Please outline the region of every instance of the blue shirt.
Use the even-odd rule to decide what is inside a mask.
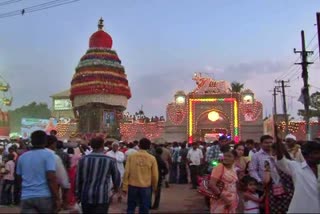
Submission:
[[[20,156],[18,160],[16,172],[18,175],[22,176],[22,192],[21,199],[23,200],[32,198],[45,197],[51,197],[51,192],[49,188],[46,176],[46,172],[51,171],[56,171],[56,166],[55,157],[53,153],[44,149],[36,149],[27,152]]]

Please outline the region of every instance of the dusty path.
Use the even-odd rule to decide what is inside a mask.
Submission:
[[[204,200],[195,190],[191,190],[189,185],[171,185],[170,188],[162,188],[162,196],[159,209],[150,213],[208,213],[205,204]],[[109,209],[109,213],[126,213],[126,200],[121,203],[114,202]],[[0,213],[19,213],[19,207],[0,207]],[[66,210],[60,213],[68,213]]]

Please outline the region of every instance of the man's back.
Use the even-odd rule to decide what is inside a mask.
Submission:
[[[161,155],[162,158],[165,163],[168,164],[171,162],[171,154],[169,150],[166,148],[164,147],[162,148],[163,152]]]
[[[110,180],[112,177],[113,184],[118,188],[120,184],[120,176],[114,159],[105,155],[102,153],[91,153],[91,154],[84,156],[79,162],[77,170],[76,186],[77,196],[81,201],[90,204],[103,204],[108,203],[108,195]]]
[[[157,162],[154,156],[150,155],[147,151],[143,150],[139,150],[137,153],[131,154],[128,158],[126,165],[124,179],[123,183],[124,187],[122,188],[127,189],[128,185],[134,186],[137,187],[148,187],[152,186],[155,189],[157,189],[158,177],[158,169]]]
[[[55,159],[54,155],[50,152],[44,149],[37,149],[26,152],[18,159],[17,168],[17,174],[22,176],[22,194],[21,198],[24,199],[34,198],[41,197],[50,197],[51,193],[47,181],[46,172],[51,171],[55,171],[56,169]]]
[[[57,150],[56,153],[61,159],[63,164],[66,169],[69,169],[71,164],[70,165],[70,160],[69,155],[62,150],[60,149],[61,150]]]
[[[159,182],[161,182],[163,177],[167,174],[168,174],[168,169],[165,163],[162,159],[161,156],[157,155],[155,157],[157,162],[159,175]]]

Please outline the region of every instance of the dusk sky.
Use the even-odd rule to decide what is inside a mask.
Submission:
[[[292,65],[299,56],[293,53],[293,48],[301,49],[300,32],[304,28],[308,44],[316,33],[316,12],[320,12],[319,0],[270,0],[266,1],[254,0],[249,1],[223,0],[218,1],[214,0],[81,0],[72,4],[14,17],[0,18],[0,74],[10,83],[14,101],[12,108],[19,107],[34,101],[51,103],[49,96],[69,88],[75,67],[88,48],[89,37],[96,31],[99,18],[103,17],[105,21],[105,29],[113,38],[113,49],[116,50],[125,67],[133,97],[129,101],[128,110],[133,113],[143,105],[143,109],[147,115],[164,115],[167,103],[173,101],[173,96],[176,90],[190,91],[196,86],[192,79],[193,72],[212,72],[216,79],[242,82],[255,92],[257,99],[264,103],[264,113],[272,114],[271,90],[274,85],[274,80],[280,77],[291,80],[287,93],[289,113],[294,115],[302,105],[297,101],[302,85],[299,68]],[[317,60],[310,68],[310,76],[311,92],[316,91],[320,86],[319,74],[320,70],[319,58],[315,55],[309,58]],[[45,2],[44,0],[23,0],[17,3],[0,7],[0,14],[13,11]],[[307,47],[318,55],[317,38]]]

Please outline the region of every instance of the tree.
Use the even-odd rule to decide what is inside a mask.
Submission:
[[[15,109],[16,110],[9,111],[10,129],[11,132],[20,132],[21,130],[21,122],[22,118],[32,118],[43,119],[47,119],[51,117],[51,112],[49,108],[48,107],[47,103],[41,103],[37,104],[36,102],[33,102],[28,105],[23,106]]]
[[[243,84],[235,81],[231,83],[231,88],[229,90],[234,93],[239,93],[243,90],[244,86],[244,84]]]

